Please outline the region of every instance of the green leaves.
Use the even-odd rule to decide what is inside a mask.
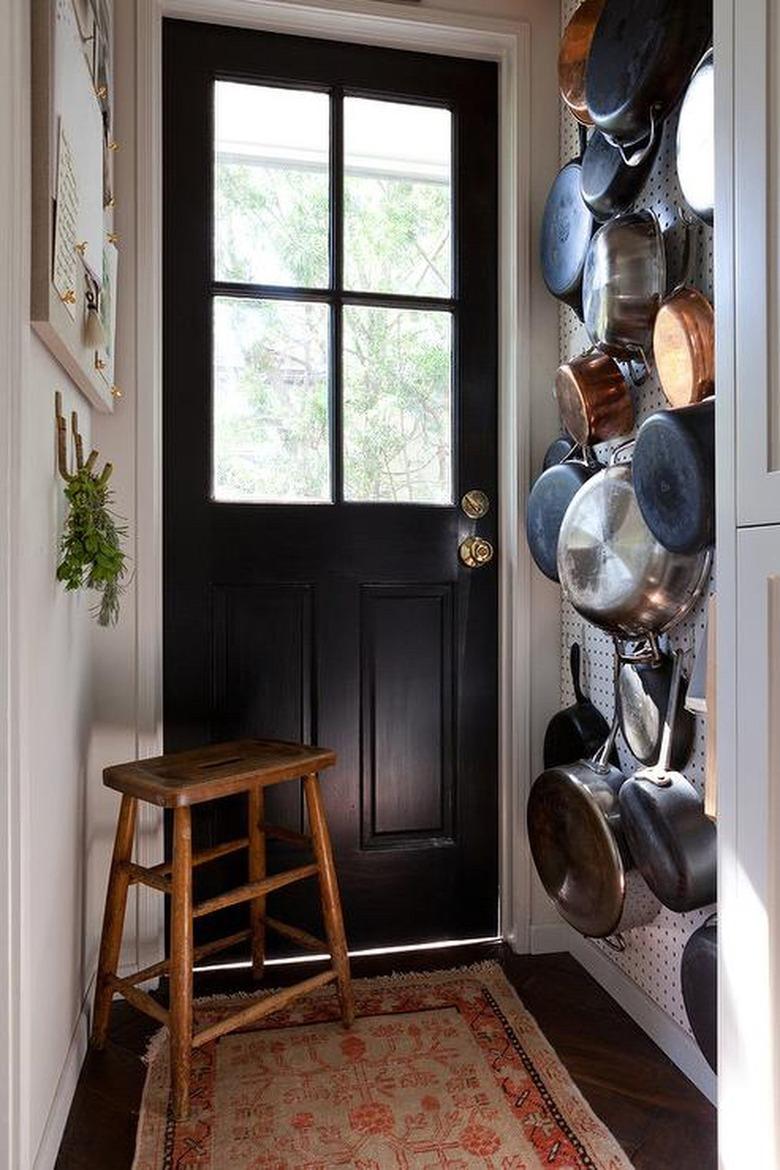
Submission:
[[[99,625],[104,627],[117,622],[119,614],[119,600],[123,587],[121,583],[127,568],[127,557],[121,546],[126,530],[115,522],[110,506],[113,497],[106,483],[84,466],[67,482],[65,493],[69,508],[60,548],[60,562],[55,576],[69,591],[84,588],[91,588],[100,594],[100,601],[93,611]]]

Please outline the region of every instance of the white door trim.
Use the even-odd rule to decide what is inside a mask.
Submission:
[[[523,825],[526,783],[530,772],[530,557],[521,535],[529,470],[530,402],[529,347],[530,297],[530,30],[527,23],[406,8],[373,0],[303,3],[298,0],[137,0],[136,211],[137,230],[136,345],[138,415],[137,484],[138,695],[139,751],[152,755],[162,750],[162,502],[161,479],[162,330],[161,307],[162,237],[161,47],[163,18],[167,16],[428,52],[496,60],[500,75],[500,488],[500,705],[501,929],[516,951],[528,950],[530,910],[530,859]],[[139,835],[140,861],[157,858],[161,846],[161,818],[154,810],[145,809]],[[139,935],[162,940],[161,910],[154,892],[139,895]]]

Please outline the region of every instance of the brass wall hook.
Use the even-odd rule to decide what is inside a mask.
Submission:
[[[71,428],[75,452],[76,472],[72,473],[68,471],[67,423],[62,411],[62,394],[58,390],[55,394],[55,414],[57,433],[57,459],[59,473],[66,482],[70,482],[78,472],[84,469],[91,473],[99,457],[98,450],[92,449],[85,463],[84,456],[83,438],[79,430],[78,413],[74,410],[71,415]],[[112,464],[107,462],[98,479],[101,486],[108,482],[113,470]]]

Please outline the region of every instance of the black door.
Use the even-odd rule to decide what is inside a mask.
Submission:
[[[497,72],[492,64],[170,21],[164,35],[164,501],[164,646],[166,751],[246,735],[315,742],[337,750],[339,765],[323,778],[351,948],[495,935],[497,929],[497,562],[469,568],[459,558],[460,543],[474,534],[495,543],[497,510]],[[243,835],[243,804],[228,801],[196,818],[196,845]],[[300,787],[291,783],[270,794],[269,819],[300,830],[303,816]],[[314,928],[313,891],[302,887],[275,896],[278,915]],[[239,855],[198,871],[202,894],[246,879]],[[241,929],[244,907],[208,919],[209,938]],[[490,510],[470,519],[460,500],[472,488],[486,494]]]

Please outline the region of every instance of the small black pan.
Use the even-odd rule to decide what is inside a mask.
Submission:
[[[714,824],[705,814],[702,799],[683,774],[669,770],[673,724],[678,703],[682,676],[682,654],[678,651],[675,655],[673,676],[659,762],[656,767],[638,772],[624,783],[619,795],[622,828],[633,860],[649,887],[663,905],[674,912],[685,912],[711,905],[716,900],[716,832]]]
[[[534,561],[545,576],[554,581],[558,581],[557,555],[559,535],[564,516],[573,498],[585,482],[599,469],[599,465],[586,456],[575,454],[544,471],[535,482],[528,498],[526,521],[527,538]]]
[[[581,185],[583,200],[598,221],[605,222],[614,215],[628,210],[638,197],[652,169],[660,142],[660,135],[655,139],[652,148],[637,166],[627,165],[618,149],[599,131],[595,130],[591,135],[581,163]]]
[[[609,736],[609,727],[604,718],[589,698],[585,696],[581,688],[580,649],[578,643],[573,643],[570,652],[570,665],[576,703],[554,714],[548,725],[544,741],[544,768],[548,769],[558,765],[571,763],[594,756]]]
[[[674,664],[670,655],[659,650],[653,638],[648,646],[635,654],[629,656],[619,646],[616,697],[623,737],[630,752],[641,764],[650,765],[659,758],[674,669]],[[672,734],[671,767],[681,769],[687,764],[692,750],[695,726],[694,717],[685,707],[687,684],[682,678]]]
[[[542,470],[545,471],[554,466],[562,462],[572,454],[576,445],[570,436],[564,434],[555,439],[548,447],[544,457]]]
[[[582,320],[582,278],[588,247],[596,225],[590,210],[583,201],[581,187],[581,156],[570,161],[559,171],[547,197],[541,226],[540,255],[543,278],[548,289],[553,295],[571,308]],[[584,126],[580,130],[580,148],[584,151],[587,138]]]

